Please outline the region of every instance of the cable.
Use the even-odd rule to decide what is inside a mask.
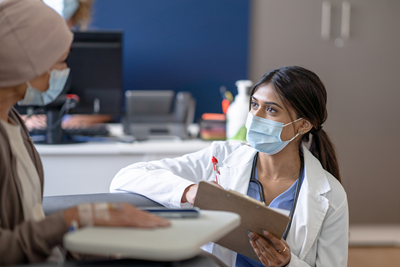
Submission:
[[[46,130],[52,130],[56,128],[61,125],[62,121],[62,119],[72,108],[76,107],[77,101],[74,99],[67,98],[65,102],[61,108],[59,114],[57,121],[52,125],[51,126],[47,125]]]
[[[40,107],[36,109],[31,113],[29,114],[28,115],[24,120],[24,123],[33,116],[36,115],[37,115],[38,112],[43,111],[44,111],[44,108],[42,107]],[[28,110],[29,112],[29,109]]]

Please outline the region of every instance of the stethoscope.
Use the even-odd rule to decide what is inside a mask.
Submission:
[[[301,165],[299,174],[298,179],[298,183],[297,183],[295,196],[292,208],[291,209],[289,214],[289,218],[290,218],[284,233],[282,237],[285,241],[286,240],[289,230],[290,230],[293,218],[293,214],[294,214],[300,190],[301,179],[303,175],[304,164],[303,161],[303,157],[301,157]],[[256,165],[258,157],[258,151],[254,157],[250,179],[250,182],[254,182],[258,186],[259,190],[260,199],[265,205],[265,197],[262,184],[256,179],[253,177],[255,177],[255,173]]]

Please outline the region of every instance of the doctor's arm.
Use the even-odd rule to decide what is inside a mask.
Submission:
[[[215,142],[211,146],[200,151],[172,159],[165,159],[158,161],[153,161],[145,163],[139,163],[133,164],[119,171],[112,181],[110,191],[114,193],[123,192],[130,192],[140,194],[145,196],[167,207],[181,207],[181,199],[186,189],[190,186],[198,183],[202,180],[208,180],[212,175],[213,168],[211,161],[212,156],[215,149]]]

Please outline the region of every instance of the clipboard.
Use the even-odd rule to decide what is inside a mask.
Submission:
[[[241,216],[241,224],[235,229],[215,243],[255,260],[260,261],[250,244],[247,232],[249,230],[263,236],[262,230],[266,230],[281,239],[284,232],[289,221],[289,217],[273,209],[266,206],[261,202],[232,190],[225,190],[218,186],[204,181],[200,181],[195,201],[194,206],[204,210],[228,211],[236,213]]]

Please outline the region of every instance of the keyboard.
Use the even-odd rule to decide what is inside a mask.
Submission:
[[[76,128],[69,128],[63,129],[64,134],[70,136],[107,136],[109,135],[109,131],[106,124],[96,124],[94,125]],[[46,134],[46,130],[47,129],[44,128],[40,129],[33,129],[29,131],[30,135],[44,135]]]

